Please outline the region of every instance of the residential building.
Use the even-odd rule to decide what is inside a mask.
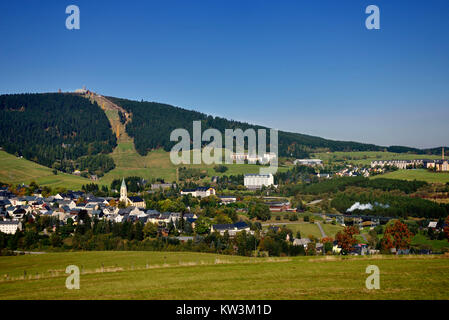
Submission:
[[[320,159],[297,159],[295,160],[294,161],[294,165],[315,166],[321,166],[323,165],[323,161]]]
[[[249,233],[251,233],[249,225],[242,221],[232,224],[222,224],[212,225],[211,229],[211,233],[216,231],[220,233],[222,235],[224,235],[226,231],[228,232],[229,236],[235,236],[238,232],[245,231]]]
[[[195,189],[189,189],[183,190],[181,191],[181,195],[186,195],[190,194],[194,197],[200,197],[202,198],[207,197],[212,195],[216,195],[216,191],[215,188],[211,187],[199,187]]]
[[[237,197],[233,196],[219,196],[219,199],[220,197],[222,203],[224,204],[235,203],[237,201]]]
[[[22,229],[22,223],[19,221],[0,221],[0,232],[7,234],[14,234],[18,231],[17,230],[21,231]]]
[[[274,178],[272,174],[271,173],[269,174],[245,174],[244,179],[244,186],[249,189],[260,189],[264,186],[269,186],[274,185]]]

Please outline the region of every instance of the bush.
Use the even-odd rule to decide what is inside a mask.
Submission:
[[[227,171],[228,169],[228,167],[224,165],[216,165],[218,166],[214,166],[214,171],[219,173],[223,173]]]
[[[289,221],[297,221],[298,219],[298,215],[295,213],[293,213],[289,215]]]

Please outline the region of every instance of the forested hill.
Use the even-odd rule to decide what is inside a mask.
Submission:
[[[23,156],[28,159],[49,167],[56,167],[61,170],[70,172],[73,168],[64,170],[64,161],[73,164],[72,160],[76,160],[83,156],[94,155],[102,153],[110,153],[116,145],[116,138],[113,134],[108,120],[104,112],[96,104],[92,104],[89,100],[74,94],[44,93],[46,94],[22,94],[0,95],[0,146],[9,153]]]
[[[97,104],[77,94],[61,93],[46,93],[44,94],[20,94],[0,95],[0,146],[7,152],[59,170],[71,173],[76,169],[100,176],[115,167],[114,161],[108,155],[118,143],[105,113]],[[140,102],[117,98],[108,98],[131,114],[131,121],[127,123],[126,130],[129,135],[134,138],[135,147],[139,154],[145,155],[153,149],[162,148],[168,152],[175,143],[170,141],[170,133],[176,128],[186,128],[192,135],[192,123],[196,120],[202,120],[202,129],[215,128],[224,133],[225,129],[268,129],[260,126],[210,116],[199,112],[154,102]],[[399,146],[385,147],[355,142],[329,140],[308,135],[279,131],[279,155],[299,158],[308,157],[312,152],[335,151],[382,151],[439,154],[441,149],[422,150]],[[121,121],[124,122],[125,117],[119,114]]]
[[[215,128],[221,131],[223,134],[225,129],[229,129],[240,128],[245,131],[248,128],[265,128],[255,125],[229,120],[222,118],[209,116],[205,114],[176,107],[170,105],[152,102],[141,102],[109,97],[108,99],[121,106],[128,112],[132,114],[132,122],[128,123],[126,129],[128,134],[133,137],[137,151],[142,155],[153,149],[161,147],[168,151],[175,144],[170,141],[170,133],[177,128],[183,128],[188,130],[192,137],[192,122],[195,120],[202,120],[202,130],[209,128]],[[391,147],[394,151],[387,147],[375,146],[377,145],[343,141],[336,141],[308,135],[279,131],[279,152],[280,156],[289,156],[297,158],[307,157],[311,152],[322,151],[381,151],[385,150],[395,152],[412,152],[418,149],[403,147]]]

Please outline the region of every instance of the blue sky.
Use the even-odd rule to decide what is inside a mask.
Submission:
[[[133,99],[163,102],[211,114],[268,126],[284,130],[321,136],[326,138],[374,143],[382,145],[404,145],[418,147],[449,145],[449,0],[409,1],[390,0],[386,1],[309,1],[248,1],[244,0],[162,1],[45,1],[17,0],[0,2],[0,93],[69,91],[85,86],[101,94]],[[381,30],[366,30],[365,25],[365,8],[371,4],[379,5]],[[72,4],[78,5],[81,12],[81,30],[67,30],[65,7]]]

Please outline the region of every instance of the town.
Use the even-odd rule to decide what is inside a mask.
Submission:
[[[333,189],[341,183],[368,188],[383,188],[389,184],[399,189],[425,192],[427,183],[418,184],[404,181],[397,186],[398,182],[393,180],[365,180],[371,170],[379,167],[379,160],[375,167],[359,169],[350,165],[332,174],[322,174],[323,161],[319,159],[297,159],[292,172],[303,172],[296,179],[305,183],[302,193],[290,192],[291,173],[265,174],[247,174],[241,177],[244,188],[238,188],[233,191],[227,177],[214,177],[211,184],[199,186],[191,182],[182,184],[161,182],[149,183],[136,177],[122,178],[119,190],[104,188],[100,189],[94,184],[83,186],[83,190],[79,191],[41,187],[34,182],[29,185],[3,185],[0,190],[0,246],[5,254],[27,250],[96,249],[145,248],[149,250],[160,250],[170,248],[178,250],[195,250],[231,254],[265,256],[333,254],[354,254],[358,255],[388,253],[405,254],[439,252],[434,248],[423,245],[412,245],[412,238],[416,235],[438,241],[446,238],[445,231],[448,227],[447,207],[439,207],[438,211],[428,214],[426,206],[439,206],[433,203],[416,204],[414,218],[397,216],[390,204],[360,204],[357,198],[341,209],[338,200],[344,195],[335,194],[334,199],[326,200],[329,185]],[[408,230],[400,235],[407,245],[390,243],[389,236],[402,226]],[[306,188],[323,188],[317,195]],[[128,185],[136,191],[128,193]],[[145,186],[136,190],[136,185]],[[390,165],[399,163],[391,160]]]

